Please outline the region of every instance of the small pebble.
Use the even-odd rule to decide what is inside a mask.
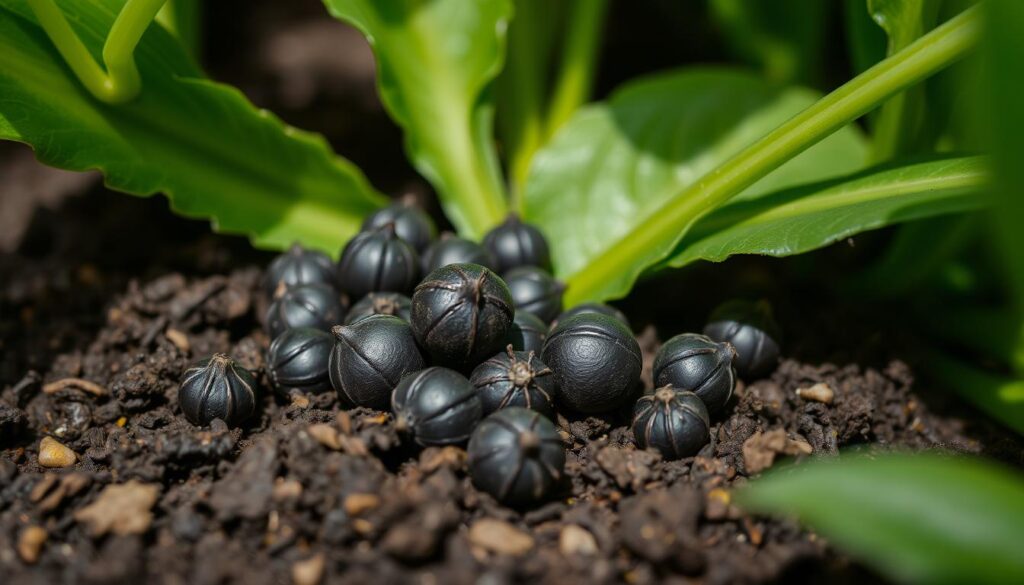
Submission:
[[[572,555],[595,555],[598,551],[597,543],[593,535],[585,529],[575,524],[568,524],[561,530],[559,538],[559,549],[562,554],[567,556]]]
[[[322,553],[305,560],[295,562],[292,566],[291,572],[293,581],[295,585],[318,585],[322,580],[325,564],[325,560]]]
[[[470,542],[474,545],[493,553],[514,556],[520,556],[530,551],[534,545],[534,540],[531,536],[508,523],[498,520],[486,518],[477,521],[470,527],[468,537]]]
[[[28,564],[33,564],[38,560],[42,547],[48,536],[47,531],[41,527],[32,525],[26,528],[20,534],[17,545],[17,550],[19,555],[24,562]]]
[[[817,383],[810,387],[797,389],[796,392],[797,396],[804,400],[818,402],[826,404],[831,404],[834,399],[834,391],[827,383]]]
[[[354,493],[347,496],[344,501],[343,506],[346,513],[350,516],[358,516],[379,506],[381,502],[378,495],[366,493]]]
[[[38,460],[39,464],[43,467],[52,468],[64,468],[73,465],[77,462],[77,456],[74,451],[50,437],[45,437],[40,441]]]
[[[336,451],[341,450],[342,446],[338,432],[333,426],[325,423],[312,424],[306,429],[307,433],[311,436],[318,442],[324,446]]]

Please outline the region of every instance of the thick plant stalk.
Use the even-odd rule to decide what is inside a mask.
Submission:
[[[595,65],[595,58],[599,44],[601,31],[608,5],[607,0],[575,0],[569,13],[567,38],[563,53],[563,58],[553,93],[547,121],[547,137],[553,135],[589,97],[592,88]]]

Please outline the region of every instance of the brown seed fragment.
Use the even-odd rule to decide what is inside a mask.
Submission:
[[[349,516],[359,516],[368,511],[377,508],[380,504],[380,499],[376,494],[362,493],[353,493],[346,497],[343,504],[344,509]]]
[[[292,579],[295,585],[317,585],[321,582],[323,575],[325,563],[325,559],[322,553],[318,554],[305,560],[295,562],[292,566],[291,571]]]
[[[825,404],[831,404],[834,399],[834,391],[827,383],[818,383],[806,388],[800,388],[796,390],[797,396],[804,400],[819,402]]]
[[[58,392],[67,388],[75,388],[92,394],[96,396],[104,396],[108,394],[107,389],[93,382],[79,378],[70,377],[45,384],[42,388],[43,393],[48,394],[53,394]]]
[[[168,328],[163,335],[178,349],[183,353],[187,354],[190,350],[190,343],[186,334],[178,329]]]
[[[471,544],[492,553],[514,556],[520,556],[530,551],[534,545],[534,540],[532,536],[505,522],[498,520],[485,518],[477,521],[470,527],[468,537]]]
[[[559,549],[562,554],[567,556],[572,555],[582,555],[586,556],[598,554],[598,545],[593,535],[587,530],[575,524],[569,524],[562,529],[559,536]]]
[[[42,547],[48,536],[47,531],[41,527],[32,525],[24,529],[19,536],[17,547],[17,551],[22,560],[28,564],[33,564],[38,560]]]
[[[307,433],[324,446],[336,451],[341,449],[342,447],[338,432],[333,426],[325,423],[312,424],[306,429]]]
[[[758,473],[772,466],[778,455],[807,455],[813,452],[811,445],[801,438],[793,439],[787,437],[785,430],[780,428],[765,432],[758,432],[748,438],[743,444],[742,449],[745,468],[748,475]]]
[[[42,467],[53,468],[62,468],[74,465],[77,461],[77,456],[74,451],[52,438],[47,436],[41,440],[39,448],[38,462]]]
[[[76,521],[87,524],[91,536],[98,537],[111,532],[116,535],[142,534],[148,530],[153,518],[150,510],[159,497],[159,486],[152,484],[146,484],[133,480],[124,484],[108,485],[93,503],[75,512],[74,517]]]

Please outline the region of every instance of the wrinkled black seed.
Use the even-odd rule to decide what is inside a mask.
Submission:
[[[523,266],[512,269],[505,273],[503,277],[510,290],[516,311],[532,313],[546,323],[555,318],[562,311],[562,299],[565,286],[550,275],[546,270],[531,266]]]
[[[284,395],[293,389],[311,392],[321,392],[331,388],[328,372],[329,357],[334,344],[334,339],[330,333],[314,328],[303,327],[290,329],[274,339],[266,355],[267,371],[275,390]]]
[[[461,264],[468,263],[481,265],[490,269],[494,269],[495,261],[489,250],[477,243],[458,237],[446,231],[440,239],[429,246],[422,256],[421,262],[423,273],[427,274],[438,268],[452,264]]]
[[[585,303],[576,306],[560,314],[552,324],[552,327],[557,326],[558,322],[564,319],[575,315],[587,313],[597,313],[607,315],[615,318],[621,321],[628,328],[632,330],[631,324],[626,315],[616,308],[609,305],[598,303]]]
[[[634,394],[638,387],[642,364],[641,352],[638,343],[626,326],[616,319],[603,314],[585,313],[564,319],[550,332],[540,359],[555,372],[560,402],[573,409],[588,414],[610,411],[626,403]]]
[[[371,292],[392,292],[407,293],[415,284],[419,275],[419,260],[417,252],[409,243],[397,236],[393,223],[372,231],[361,232],[351,239],[344,249],[338,265],[338,286],[353,299],[359,299]]]
[[[435,362],[461,368],[474,365],[502,348],[514,315],[511,296],[507,285],[495,274],[485,267],[473,264],[452,264],[433,271],[417,287],[412,299],[411,324],[417,339]]]
[[[692,391],[703,401],[711,414],[721,413],[731,397],[735,386],[736,374],[733,366],[734,350],[728,342],[717,342],[703,335],[690,333],[684,333],[673,337],[664,343],[657,353],[653,365],[653,377],[656,386],[670,385],[677,389]]]
[[[641,449],[656,448],[665,459],[672,460],[696,455],[710,440],[710,425],[707,411],[703,402],[695,393],[685,390],[677,390],[670,386],[663,386],[650,395],[642,396],[635,405],[632,429],[637,444]]]
[[[267,330],[271,338],[275,338],[288,329],[299,327],[309,327],[327,331],[335,324],[341,323],[345,313],[338,291],[332,287],[321,283],[292,286],[286,290],[271,303],[265,319]]]
[[[483,244],[492,254],[496,263],[496,270],[499,274],[503,274],[508,270],[520,266],[535,266],[549,270],[551,266],[549,249],[545,238],[537,228],[530,224],[521,221],[517,215],[513,213],[508,216],[505,222],[494,228],[486,234],[483,240]]]
[[[467,378],[456,371],[440,367],[431,367],[405,377],[393,391],[391,403],[393,412],[396,418],[396,427],[402,432],[410,433],[416,442],[424,446],[456,444],[465,442],[482,417],[482,408],[480,398]]]
[[[552,370],[545,365],[533,352],[515,352],[510,345],[506,351],[493,356],[479,365],[473,370],[470,380],[480,397],[485,415],[509,407],[523,407],[539,412],[550,419],[554,419],[554,399],[556,392],[556,386]]]
[[[394,224],[396,235],[408,243],[418,252],[424,251],[436,237],[437,229],[432,219],[420,207],[399,201],[394,203],[371,214],[365,219],[362,225],[362,231],[371,231],[381,228],[388,224]]]
[[[281,286],[288,287],[306,284],[324,284],[336,287],[336,276],[333,263],[327,255],[319,251],[307,250],[298,244],[294,244],[285,252],[275,258],[268,266],[264,275],[263,288],[268,297],[272,296]]]
[[[554,424],[538,413],[524,408],[513,407],[498,411],[484,419],[472,434],[467,451],[470,476],[475,485],[506,504],[518,506],[537,503],[550,496],[562,477],[566,456],[564,444]]]
[[[705,335],[716,341],[730,343],[736,351],[734,365],[740,377],[747,380],[755,379],[766,375],[774,370],[778,364],[780,353],[780,336],[778,326],[773,319],[771,309],[767,302],[753,302],[741,300],[735,300],[723,304],[714,311],[703,331]]]
[[[411,318],[411,298],[399,293],[383,292],[379,293],[369,293],[349,309],[344,324],[350,324],[369,315],[380,314],[396,316],[408,322]]]
[[[405,375],[422,369],[425,364],[408,323],[397,317],[388,315],[373,315],[359,320],[350,325],[333,327],[332,331],[335,341],[329,360],[330,381],[342,401],[347,405],[368,407],[383,410],[387,409],[392,391]]]
[[[548,327],[539,318],[532,314],[524,311],[516,313],[506,338],[506,345],[511,344],[516,351],[533,351],[540,355],[548,333]]]
[[[237,426],[253,415],[256,409],[256,384],[251,373],[234,362],[229,356],[222,354],[214,354],[213,356],[198,362],[184,372],[178,395],[179,406],[186,418],[194,425],[203,426],[210,424],[214,419],[220,419],[232,427]]]

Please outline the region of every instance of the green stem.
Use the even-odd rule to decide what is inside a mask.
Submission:
[[[591,93],[601,29],[608,6],[608,0],[574,0],[568,16],[568,29],[561,64],[547,117],[546,134],[549,138],[567,121],[578,108],[588,100]]]
[[[718,207],[789,160],[877,106],[892,95],[937,72],[962,56],[976,44],[980,17],[975,7],[947,22],[894,56],[884,60],[826,96],[707,174],[654,212],[600,256],[569,278],[566,300],[569,306],[587,299],[608,295],[608,283],[621,282],[623,273],[638,277],[643,265],[649,266],[664,258],[671,251],[697,219]]]
[[[972,366],[952,357],[941,351],[926,348],[921,366],[931,374],[937,382],[953,391],[978,408],[1020,434],[1024,434],[1024,379],[1007,377]]]
[[[136,45],[166,0],[128,0],[114,22],[104,45],[102,53],[106,71],[95,61],[53,0],[27,0],[41,25],[73,72],[83,84],[97,99],[109,103],[122,103],[133,99],[141,89],[139,74],[136,68],[133,55]]]
[[[200,32],[201,20],[199,0],[167,0],[155,18],[163,27],[176,36],[192,57],[198,60],[200,52]]]

